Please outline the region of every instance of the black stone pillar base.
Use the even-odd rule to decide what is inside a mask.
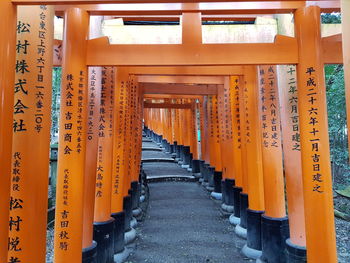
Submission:
[[[211,166],[209,166],[208,173],[208,186],[205,188],[209,191],[214,191],[214,177],[215,167]]]
[[[194,159],[193,161],[192,159],[192,173],[195,178],[198,179],[201,177],[200,168],[200,162],[202,161],[198,160]]]
[[[83,248],[82,253],[82,263],[98,263],[97,258],[97,244],[94,240],[92,244],[92,245],[86,248]]]
[[[225,178],[227,179],[223,180],[222,189],[223,197],[225,194],[225,199],[223,200],[222,209],[225,212],[231,214],[234,212],[234,190],[235,180],[233,179]]]
[[[264,212],[265,211],[259,211],[247,209],[247,243],[242,250],[243,254],[249,258],[256,259],[257,259],[261,256],[262,252],[261,233],[261,217]]]
[[[139,190],[138,192],[139,183],[138,181],[135,181],[131,182],[131,190],[132,190],[131,194],[132,204],[132,208],[133,210],[138,208],[139,204]]]
[[[222,207],[223,209],[223,205],[226,203],[226,199],[227,197],[226,196],[227,194],[225,186],[225,179],[222,179],[221,182],[222,196],[222,200],[221,198],[222,202]]]
[[[262,214],[262,255],[260,258],[261,262],[276,263],[286,263],[286,256],[285,252],[286,246],[286,241],[289,236],[289,226],[288,217],[278,218],[272,218]]]
[[[237,226],[236,224],[235,232],[237,235],[243,238],[246,238],[247,236],[247,211],[249,203],[248,202],[248,194],[240,192],[240,222]]]
[[[131,197],[132,196],[128,195],[124,197],[123,202],[123,209],[125,213],[125,232],[130,231],[131,229],[130,223],[132,218],[132,202]]]
[[[290,239],[287,239],[286,242],[286,263],[306,263],[307,261],[307,252],[306,247],[296,245],[292,243]]]
[[[114,263],[114,222],[114,218],[111,218],[110,220],[102,222],[94,222],[93,238],[97,243],[97,261],[100,263]]]
[[[125,223],[125,212],[123,211],[124,212],[114,213],[111,216],[115,219],[114,224],[114,253],[116,254],[122,252],[124,249],[124,243]]]
[[[222,198],[222,190],[221,186],[222,176],[222,172],[220,171],[214,171],[213,179],[214,183],[214,188],[212,194],[211,192],[211,197],[217,200],[221,200]]]

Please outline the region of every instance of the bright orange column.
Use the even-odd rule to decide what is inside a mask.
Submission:
[[[209,139],[210,159],[210,164],[215,167],[215,171],[222,171],[221,157],[220,144],[220,134],[218,118],[218,107],[217,96],[210,95],[209,97],[209,101],[208,105],[209,109],[209,123],[210,121],[209,129],[210,135]]]
[[[114,98],[114,72],[112,67],[104,67],[102,70],[102,83],[101,92],[100,107],[98,127],[98,150],[97,161],[96,180],[95,199],[94,222],[104,222],[110,220],[111,210],[111,189],[112,175],[113,139],[113,120],[114,112],[113,108]]]
[[[8,221],[10,193],[11,162],[12,154],[13,101],[14,95],[13,91],[14,83],[14,75],[13,71],[15,67],[15,60],[16,33],[15,29],[16,25],[16,7],[13,6],[10,0],[0,1],[0,15],[1,19],[0,28],[0,35],[7,36],[0,39],[0,65],[2,65],[0,72],[0,154],[1,158],[0,167],[0,173],[2,176],[2,182],[0,186],[0,214],[2,215],[0,219],[0,244],[5,244],[8,242]],[[0,248],[0,262],[6,262],[7,258],[7,245],[2,245]]]
[[[241,150],[242,146],[241,137],[241,130],[240,107],[240,78],[237,76],[230,76],[230,92],[231,114],[232,133],[233,147],[233,158],[230,159],[234,162],[233,163],[235,179],[235,185],[242,188],[243,182],[243,178],[242,155]]]
[[[289,223],[290,233],[290,242],[301,247],[306,247],[304,208],[303,189],[303,183],[301,161],[300,132],[298,102],[298,89],[295,65],[289,65],[287,66],[281,65],[277,67],[278,73],[278,86],[280,98],[281,118],[282,135],[285,173]]]
[[[190,119],[190,139],[191,143],[190,148],[191,146],[191,152],[193,155],[193,159],[198,159],[198,148],[197,129],[196,120],[197,122],[196,107],[195,109],[196,104],[194,100],[191,100]]]
[[[205,160],[206,150],[205,131],[206,127],[204,121],[205,116],[204,103],[204,98],[203,98],[199,100],[199,106],[200,124],[200,157],[198,157],[202,160]]]
[[[16,47],[15,92],[13,111],[13,127],[11,189],[8,247],[8,257],[6,262],[45,262],[47,213],[48,199],[48,184],[50,140],[51,106],[52,60],[53,17],[54,13],[53,7],[43,6],[24,6],[18,8],[18,19],[17,42]]]
[[[319,7],[312,6],[299,9],[295,12],[295,30],[299,48],[299,63],[297,67],[297,73],[299,86],[298,93],[298,99],[300,127],[301,149],[304,195],[306,231],[306,238],[307,256],[308,262],[337,262],[333,203],[332,182],[330,164],[328,129],[326,99],[325,80],[322,57],[322,49],[320,27],[320,11]]]
[[[126,136],[125,131],[125,127],[126,123],[125,116],[127,108],[127,89],[126,85],[127,79],[127,74],[118,69],[116,71],[116,84],[114,102],[114,110],[115,114],[113,128],[114,126],[113,154],[112,173],[113,173],[112,184],[111,213],[118,213],[123,211],[123,201],[125,190],[126,181],[125,172],[126,168],[125,153],[125,138]]]
[[[281,128],[280,121],[279,95],[278,91],[276,71],[276,66],[269,65],[259,66],[259,103],[261,123],[261,134],[263,163],[264,183],[265,212],[262,218],[262,259],[269,261],[276,262],[285,256],[285,240],[289,237],[288,218],[286,217],[285,200],[285,190],[283,170],[282,153]],[[274,233],[274,239],[270,238],[272,230]]]
[[[266,66],[259,66],[259,103],[261,123],[262,158],[263,163],[264,185],[265,211],[266,216],[274,218],[281,218],[286,216],[285,206],[284,187],[282,156],[281,133],[278,89],[277,86],[276,67],[274,66],[264,65]]]
[[[224,85],[220,85],[218,88],[218,111],[220,134],[220,145],[222,160],[222,173],[223,171],[222,178],[235,179],[234,161],[235,157],[234,154],[232,125],[232,121],[230,89],[230,81],[229,77],[225,77],[225,81]]]
[[[96,179],[97,159],[98,137],[98,128],[100,104],[101,84],[101,67],[89,67],[88,96],[88,110],[87,125],[86,156],[85,168],[84,187],[83,229],[83,248],[92,248],[93,236],[93,225],[94,213],[95,195]]]
[[[88,251],[95,248],[96,244],[93,244],[93,223],[94,213],[95,193],[96,177],[97,159],[98,137],[98,128],[101,85],[102,84],[101,75],[102,67],[89,67],[88,72],[88,103],[87,126],[86,153],[85,170],[84,185],[83,230],[83,249]],[[101,27],[102,17],[96,16],[90,16],[90,39],[101,36]]]
[[[55,250],[54,261],[58,263],[75,262],[81,262],[82,258],[82,238],[84,173],[85,169],[86,123],[87,93],[87,70],[85,62],[86,50],[86,41],[88,37],[88,31],[89,17],[88,13],[78,8],[70,8],[65,13],[65,18],[63,48],[61,106],[59,130],[60,128],[59,145],[58,169],[56,207],[54,248]]]

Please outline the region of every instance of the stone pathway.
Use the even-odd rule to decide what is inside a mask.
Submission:
[[[216,201],[211,200],[207,191],[200,185],[195,182],[173,181],[163,181],[161,182],[149,183],[150,195],[148,212],[144,221],[139,224],[138,229],[138,237],[136,241],[136,249],[128,259],[128,263],[148,262],[153,263],[200,263],[204,262],[229,263],[254,262],[246,258],[239,252],[245,243],[245,241],[234,234],[234,229],[229,223],[227,218],[222,216],[220,212],[220,204]],[[158,177],[166,175],[175,175],[190,176],[192,175],[175,163],[152,162],[143,164],[144,169],[148,177]],[[156,154],[155,152],[143,151],[143,158],[155,158]],[[147,147],[156,147],[156,144],[152,145],[147,141]],[[162,154],[168,158],[171,156],[162,152]]]

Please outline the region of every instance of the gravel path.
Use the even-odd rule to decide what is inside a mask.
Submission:
[[[196,183],[186,182],[161,182],[149,184],[150,192],[150,199],[148,213],[145,220],[138,229],[138,238],[135,251],[131,256],[128,261],[134,263],[140,262],[163,263],[199,263],[203,262],[230,263],[252,262],[241,255],[240,250],[244,243],[244,241],[236,236],[233,231],[233,227],[228,223],[227,218],[220,217],[219,205],[209,198],[207,192],[201,186]]]

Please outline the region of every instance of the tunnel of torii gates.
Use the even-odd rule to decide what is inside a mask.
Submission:
[[[160,142],[170,151],[180,152],[195,174],[204,176],[213,171],[216,185],[222,182],[223,204],[233,209],[230,219],[237,225],[235,231],[248,239],[242,251],[265,262],[285,262],[283,254],[286,246],[290,263],[306,256],[308,262],[337,263],[333,209],[324,73],[323,64],[344,64],[346,86],[349,90],[349,71],[350,51],[349,47],[350,31],[345,29],[341,35],[321,38],[320,27],[320,12],[342,11],[343,28],[350,28],[350,1],[280,1],[230,2],[214,3],[210,1],[184,3],[174,0],[164,1],[130,0],[71,0],[1,0],[0,5],[0,66],[0,167],[2,182],[0,186],[0,262],[45,262],[46,237],[48,169],[50,145],[51,83],[52,66],[62,66],[58,164],[54,248],[54,262],[103,262],[111,262],[106,254],[120,253],[124,248],[124,231],[130,231],[131,210],[137,208],[141,165],[142,124],[147,134]],[[274,43],[214,44],[202,44],[201,16],[210,15],[276,14],[277,13],[294,13],[295,37],[276,35]],[[89,24],[89,15],[110,16],[134,15],[141,17],[151,16],[155,17],[182,16],[182,43],[162,45],[110,45],[107,37],[100,37],[98,30]],[[53,17],[56,13],[64,16],[64,35],[62,43],[53,40]],[[112,231],[115,237],[106,244],[101,236]],[[200,129],[200,148],[196,135]],[[348,106],[350,96],[347,90]]]

